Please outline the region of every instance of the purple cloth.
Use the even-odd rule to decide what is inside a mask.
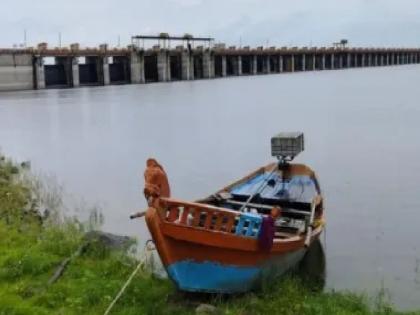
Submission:
[[[270,251],[273,245],[273,242],[275,234],[275,223],[272,217],[270,216],[264,216],[263,219],[259,235],[259,246],[261,250],[266,251]]]

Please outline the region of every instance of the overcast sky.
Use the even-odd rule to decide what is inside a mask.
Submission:
[[[57,46],[60,31],[63,45],[78,42],[85,46],[107,42],[114,46],[117,45],[119,36],[123,45],[129,44],[131,34],[156,34],[160,32],[167,32],[174,35],[189,33],[196,35],[211,36],[230,45],[249,45],[292,46],[329,45],[333,42],[342,38],[347,38],[352,46],[403,46],[420,47],[420,0],[414,0],[118,0],[43,0],[39,1],[29,0],[12,1],[3,0],[0,16],[0,47],[9,47],[22,43],[26,28],[28,45],[34,45],[39,42],[46,41],[52,46]]]

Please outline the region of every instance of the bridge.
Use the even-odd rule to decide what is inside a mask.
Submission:
[[[77,43],[64,48],[49,48],[46,43],[39,44],[36,48],[18,49],[0,49],[0,90],[15,90],[74,87],[119,84],[141,84],[151,82],[161,82],[220,78],[236,76],[289,73],[305,71],[319,71],[369,67],[392,66],[420,63],[420,48],[352,48],[343,46],[323,47],[238,47],[233,46],[227,47],[223,44],[214,44],[213,38],[173,37],[161,36],[133,36],[132,44],[126,48],[110,48],[105,44],[92,48],[82,48]],[[158,40],[158,44],[148,48],[141,44],[145,40]],[[174,47],[170,45],[175,41],[181,44]]]

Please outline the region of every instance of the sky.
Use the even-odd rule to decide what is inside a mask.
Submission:
[[[12,47],[23,43],[26,29],[27,46],[34,46],[40,42],[48,42],[50,47],[58,46],[60,34],[63,47],[77,41],[83,46],[95,46],[105,42],[112,46],[127,46],[132,35],[141,34],[153,35],[164,32],[174,35],[190,33],[196,36],[210,36],[228,45],[273,46],[327,46],[343,38],[348,39],[351,46],[420,47],[420,0],[135,0],[43,0],[39,1],[27,0],[14,1],[8,0],[0,0],[4,2],[0,15],[0,47]]]

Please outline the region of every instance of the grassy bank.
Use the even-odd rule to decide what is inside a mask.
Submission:
[[[2,160],[0,164],[0,315],[55,314],[103,314],[138,262],[124,252],[112,251],[99,244],[92,243],[78,256],[72,260],[63,274],[55,283],[48,285],[49,281],[62,262],[76,252],[84,242],[84,227],[75,220],[65,220],[60,223],[48,221],[41,222],[36,212],[39,202],[34,199],[30,187],[23,182],[16,179],[20,170],[12,164]],[[229,299],[217,297],[206,298],[205,302],[216,306],[219,314],[386,314],[395,314],[391,308],[381,304],[374,310],[368,306],[368,301],[361,296],[349,293],[316,293],[303,286],[299,280],[287,279],[258,293],[253,293]],[[141,270],[110,314],[194,314],[199,303],[197,299],[178,293],[169,281],[156,279]]]

